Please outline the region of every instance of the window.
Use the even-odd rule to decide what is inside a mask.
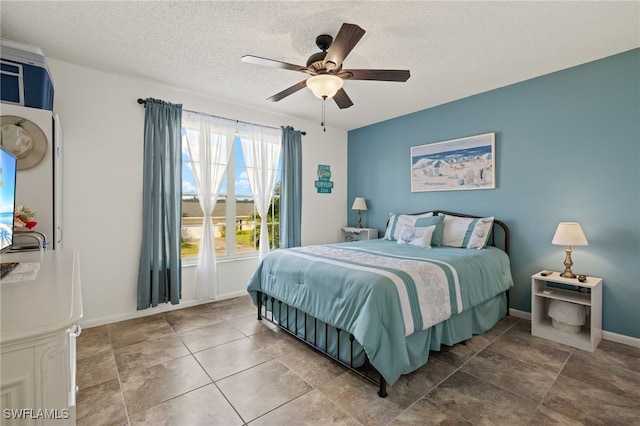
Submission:
[[[258,253],[261,228],[261,218],[254,204],[254,200],[247,176],[247,168],[239,137],[235,137],[229,162],[222,182],[219,196],[212,215],[215,243],[216,258],[220,259],[252,256]],[[200,206],[193,175],[190,165],[189,151],[186,146],[185,130],[183,128],[182,155],[182,206],[183,210],[181,240],[183,260],[196,259],[198,255],[198,248],[201,235],[204,215]],[[281,180],[281,158],[275,171],[276,179],[268,212],[267,225],[269,236],[269,248],[279,248],[279,208]]]

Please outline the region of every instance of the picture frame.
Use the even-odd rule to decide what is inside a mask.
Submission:
[[[411,147],[411,192],[463,190],[492,189],[496,188],[495,169],[495,132]]]

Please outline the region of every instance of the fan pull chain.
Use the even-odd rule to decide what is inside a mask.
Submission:
[[[323,96],[322,101],[322,117],[321,126],[323,127],[323,131],[326,132],[325,119],[325,106],[326,96]]]

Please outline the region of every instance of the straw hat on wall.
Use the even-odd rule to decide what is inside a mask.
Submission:
[[[17,169],[22,170],[33,167],[39,163],[45,155],[47,147],[47,140],[43,131],[34,123],[21,117],[13,116],[1,116],[0,139],[0,144],[18,158]]]

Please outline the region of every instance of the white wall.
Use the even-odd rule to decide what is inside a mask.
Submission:
[[[144,108],[135,102],[139,98],[152,97],[174,103],[182,103],[185,109],[271,126],[291,125],[308,133],[303,138],[303,188],[302,241],[304,245],[338,241],[340,227],[345,225],[347,220],[346,186],[347,182],[347,131],[328,127],[325,134],[317,123],[226,103],[181,90],[137,79],[119,76],[51,59],[49,63],[55,86],[54,111],[60,115],[64,132],[63,210],[64,244],[65,249],[78,249],[80,253],[84,316],[81,324],[87,327],[187,306],[201,302],[194,299],[194,268],[185,267],[183,271],[183,299],[179,305],[165,305],[136,312],[136,288],[142,217],[141,208]],[[219,262],[220,299],[245,294],[245,286],[257,263],[256,258],[239,262]],[[332,194],[317,194],[314,185],[318,164],[330,164],[334,186]]]

